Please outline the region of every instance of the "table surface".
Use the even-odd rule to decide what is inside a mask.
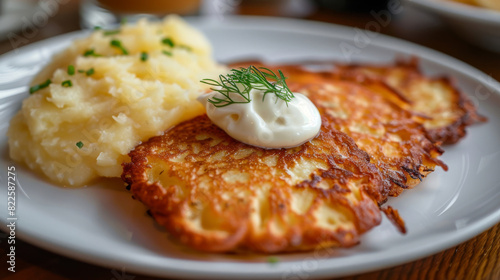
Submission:
[[[457,246],[431,256],[406,264],[368,273],[341,278],[342,280],[393,279],[485,279],[500,280],[500,223],[472,239]],[[480,49],[465,42],[458,37],[443,23],[436,17],[416,11],[406,7],[406,11],[387,26],[381,29],[381,33],[404,39],[440,51],[465,62],[479,69],[493,78],[500,81],[500,55]],[[76,261],[44,250],[18,240],[16,244],[16,273],[8,272],[6,268],[0,269],[0,279],[98,279],[137,280],[154,278],[133,274],[120,270],[112,270]],[[30,36],[22,45],[31,43],[57,35],[80,29],[79,20],[79,0],[59,1],[63,3],[56,14],[50,18],[46,25]],[[307,19],[328,22],[362,28],[373,19],[369,13],[349,13],[319,9],[304,17]],[[237,14],[282,16],[273,9],[264,5],[247,4],[244,0],[240,5]],[[17,46],[8,40],[0,41],[0,54],[6,53]],[[0,244],[0,251],[4,257],[6,244]]]

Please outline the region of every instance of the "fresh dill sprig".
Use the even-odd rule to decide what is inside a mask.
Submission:
[[[264,90],[263,100],[268,93],[273,93],[280,99],[288,103],[295,97],[288,87],[285,80],[286,78],[280,70],[278,70],[278,75],[268,68],[261,67],[249,66],[248,68],[232,69],[228,75],[219,75],[219,81],[211,79],[204,79],[200,82],[213,86],[211,90],[216,91],[223,95],[223,98],[213,97],[207,100],[216,107],[223,107],[237,103],[247,103],[251,102],[250,91],[253,89]],[[234,100],[231,96],[231,94],[236,94],[242,97],[245,100]]]

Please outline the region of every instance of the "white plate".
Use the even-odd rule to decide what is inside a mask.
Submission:
[[[446,74],[454,77],[462,89],[469,93],[480,108],[480,112],[489,117],[490,122],[471,127],[466,138],[456,145],[445,148],[446,152],[442,158],[451,167],[447,173],[439,169],[415,189],[407,191],[397,198],[389,200],[389,204],[398,209],[406,222],[409,233],[401,236],[387,220],[364,236],[360,245],[353,248],[280,255],[278,264],[270,264],[266,255],[229,255],[196,253],[168,240],[164,230],[156,226],[153,220],[146,215],[144,206],[132,199],[119,180],[112,180],[83,189],[64,189],[54,186],[8,158],[5,133],[8,125],[4,120],[0,128],[1,173],[2,186],[6,186],[7,166],[15,165],[19,184],[17,195],[17,237],[45,249],[83,261],[103,266],[123,268],[130,272],[161,276],[213,278],[265,278],[302,279],[306,277],[341,276],[375,270],[411,261],[444,250],[471,238],[500,222],[500,148],[500,85],[481,72],[461,62],[434,51],[409,43],[377,34],[367,34],[370,43],[362,43],[354,29],[328,24],[284,19],[227,17],[219,20],[206,21],[191,19],[192,23],[203,31],[213,43],[216,57],[219,61],[258,57],[269,62],[282,62],[308,60],[327,60],[367,62],[392,62],[396,57],[416,55],[420,58],[423,69],[428,74]],[[7,121],[19,107],[21,99],[27,97],[27,85],[30,79],[51,56],[83,32],[77,32],[31,45],[0,57],[0,118]],[[1,228],[6,230],[7,207],[6,188],[1,188],[0,198]]]
[[[452,0],[405,0],[421,9],[435,14],[445,20],[456,33],[471,43],[492,51],[500,53],[500,11],[493,10],[451,1]]]

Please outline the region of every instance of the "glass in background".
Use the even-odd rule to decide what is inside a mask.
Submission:
[[[15,32],[20,30],[24,25],[28,25],[32,19],[33,15],[41,8],[38,0],[0,0],[0,40],[6,39],[9,33]]]
[[[80,12],[81,14],[81,22],[82,28],[92,28],[96,26],[105,27],[109,27],[124,21],[130,22],[134,22],[141,18],[146,17],[150,19],[158,19],[168,14],[191,15],[197,14],[200,8],[201,0],[184,0],[180,1],[162,0],[82,0]]]
[[[288,17],[300,18],[304,18],[308,16],[314,12],[316,8],[314,1],[308,0],[239,0],[238,12],[242,14],[251,15],[273,16]],[[210,1],[206,0],[208,2]]]
[[[314,0],[320,7],[339,12],[362,12],[360,13],[386,9],[388,0]]]

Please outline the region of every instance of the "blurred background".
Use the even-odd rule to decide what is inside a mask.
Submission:
[[[500,75],[497,70],[500,63],[500,0],[305,0],[186,0],[180,1],[138,0],[1,0],[0,11],[0,55],[34,42],[72,31],[99,26],[103,28],[124,21],[133,22],[138,17],[160,18],[169,13],[204,16],[222,20],[224,16],[235,14],[242,15],[258,15],[299,18],[340,24],[382,33],[417,43],[445,53],[475,66],[499,81]],[[430,2],[442,2],[443,6],[437,6]]]
[[[436,50],[461,60],[486,73],[489,78],[500,81],[500,0],[184,0],[180,1],[154,0],[0,0],[0,58],[32,43],[70,32],[99,26],[105,28],[124,21],[131,22],[140,17],[160,18],[171,13],[189,16],[207,16],[219,21],[230,15],[253,15],[298,18],[344,25],[388,35],[416,43]],[[356,279],[414,279],[427,273],[438,273],[450,276],[445,279],[471,279],[464,275],[474,275],[476,269],[489,269],[495,280],[499,274],[500,224],[488,231],[465,243],[430,257],[403,265],[371,273]],[[133,276],[120,278],[121,273],[83,263],[57,255],[18,240],[17,247],[17,265],[20,272],[15,279],[73,279],[76,271],[86,271],[78,280],[90,275],[98,279],[153,279],[147,277]],[[451,266],[452,262],[456,264],[462,261],[469,263],[463,270]],[[452,277],[458,272],[467,273],[458,278]],[[440,264],[440,272],[433,268],[436,262]],[[400,274],[408,277],[399,278]],[[495,264],[487,263],[492,260]]]

